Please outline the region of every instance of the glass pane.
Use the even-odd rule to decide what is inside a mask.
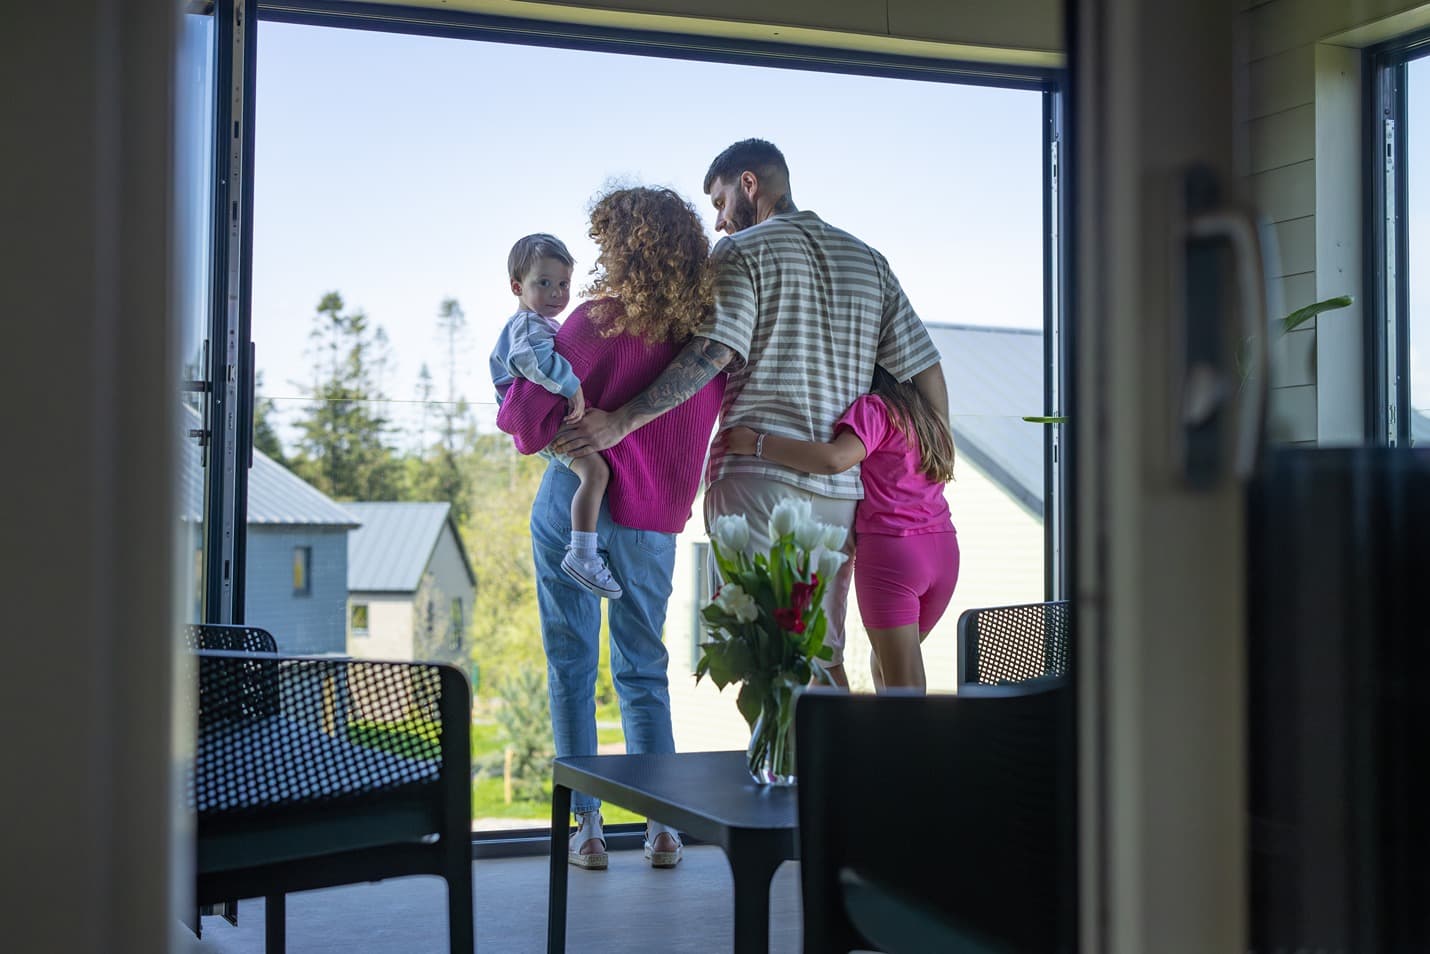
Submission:
[[[1407,363],[1409,378],[1410,437],[1413,445],[1430,445],[1430,293],[1419,279],[1430,273],[1430,60],[1419,59],[1409,62],[1406,98],[1407,140],[1406,149],[1407,160],[1408,300],[1406,310],[1408,325]]]
[[[183,408],[180,419],[181,496],[179,500],[180,538],[177,574],[181,594],[180,619],[196,623],[204,619],[204,551],[206,544],[206,389],[209,376],[207,345],[211,287],[214,50],[215,27],[212,15],[188,12],[181,18],[176,61],[175,247],[180,254],[175,272],[175,298],[179,312],[181,379],[186,383],[179,397]]]
[[[956,616],[967,608],[1043,598],[1043,431],[1021,418],[1043,413],[1042,98],[1041,93],[262,23],[259,42],[253,324],[259,367],[259,466],[294,478],[312,515],[300,526],[250,523],[247,619],[279,635],[300,631],[292,606],[265,594],[265,560],[287,559],[267,538],[313,547],[312,626],[324,640],[301,648],[371,657],[442,659],[466,667],[476,688],[474,824],[482,827],[547,825],[546,796],[505,798],[506,749],[551,746],[528,523],[545,461],[520,455],[499,431],[487,357],[515,306],[505,265],[514,239],[537,230],[557,234],[575,255],[578,292],[596,256],[586,217],[590,200],[611,181],[669,185],[694,203],[713,232],[714,216],[701,187],[710,160],[736,137],[768,136],[784,150],[794,174],[794,200],[884,252],[943,355],[960,463],[947,492],[966,558],[955,599],[924,645],[931,687],[954,687]],[[677,749],[744,749],[750,732],[735,707],[736,691],[694,681],[705,532],[698,498],[678,545],[665,631]],[[612,124],[609,111],[500,93],[515,75],[547,77],[553,87],[580,92],[580,103],[619,103],[639,89],[644,113],[661,121]],[[753,96],[802,104],[765,124],[712,124],[703,104],[715,88],[731,103]],[[604,641],[597,692],[600,751],[622,751],[624,739]],[[856,602],[851,603],[849,665],[855,688],[870,689],[869,653]],[[331,561],[345,560],[347,587],[328,589]],[[250,519],[264,510],[256,477],[250,492]],[[848,136],[849,128],[878,130],[878,136]],[[612,807],[607,822],[634,819]]]

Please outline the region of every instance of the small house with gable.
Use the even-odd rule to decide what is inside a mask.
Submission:
[[[475,575],[446,502],[359,502],[343,504],[362,524],[349,538],[347,652],[358,658],[444,661],[468,669],[470,645],[467,635],[476,587]]]

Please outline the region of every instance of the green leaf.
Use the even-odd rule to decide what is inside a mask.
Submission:
[[[747,723],[752,729],[760,714],[762,708],[764,694],[763,687],[758,687],[752,682],[747,682],[742,688],[737,699],[737,707]]]
[[[730,642],[724,657],[733,679],[742,679],[751,667],[752,657],[749,645],[743,640],[737,639]]]
[[[1022,420],[1029,423],[1050,424],[1062,424],[1067,423],[1068,419],[1066,416],[1023,416]]]
[[[717,566],[722,580],[727,582],[734,579],[739,575],[741,568],[738,560],[732,560],[725,555],[717,544],[711,541],[711,547],[716,559]]]
[[[1299,309],[1282,319],[1282,329],[1283,333],[1289,332],[1322,313],[1348,307],[1353,304],[1354,299],[1350,296],[1343,295],[1317,302]]]

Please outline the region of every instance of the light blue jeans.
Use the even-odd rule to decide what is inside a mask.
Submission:
[[[597,526],[599,545],[624,593],[621,599],[608,602],[612,677],[619,702],[627,753],[674,753],[667,670],[669,659],[662,637],[674,570],[675,534],[633,529],[613,523],[603,500]],[[555,460],[549,462],[531,512],[531,532],[541,630],[548,664],[548,688],[556,756],[596,755],[595,688],[599,657],[600,599],[579,586],[559,567],[571,536],[571,499],[580,482],[573,472]],[[572,813],[596,810],[601,803],[584,793],[573,792]]]

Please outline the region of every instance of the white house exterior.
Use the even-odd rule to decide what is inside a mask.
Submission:
[[[356,658],[447,661],[467,669],[469,647],[467,637],[476,584],[472,567],[462,546],[447,503],[378,502],[344,504],[363,525],[349,537],[348,652]]]
[[[1041,332],[962,325],[928,325],[942,356],[958,456],[955,481],[946,490],[961,549],[960,579],[950,606],[923,646],[930,691],[951,691],[956,683],[956,630],[959,614],[970,608],[1040,601],[1044,598],[1043,426],[1022,421],[1022,417],[1043,413],[1043,340]],[[701,500],[697,499],[692,520],[679,538],[674,583],[666,627],[666,642],[671,658],[671,694],[677,749],[687,751],[741,748],[748,741],[748,730],[735,705],[736,686],[719,693],[707,679],[697,686],[693,678],[695,644],[700,637],[696,612],[698,596],[703,596],[698,564],[706,547]],[[845,663],[854,690],[873,691],[868,667],[869,646],[851,590]]]

